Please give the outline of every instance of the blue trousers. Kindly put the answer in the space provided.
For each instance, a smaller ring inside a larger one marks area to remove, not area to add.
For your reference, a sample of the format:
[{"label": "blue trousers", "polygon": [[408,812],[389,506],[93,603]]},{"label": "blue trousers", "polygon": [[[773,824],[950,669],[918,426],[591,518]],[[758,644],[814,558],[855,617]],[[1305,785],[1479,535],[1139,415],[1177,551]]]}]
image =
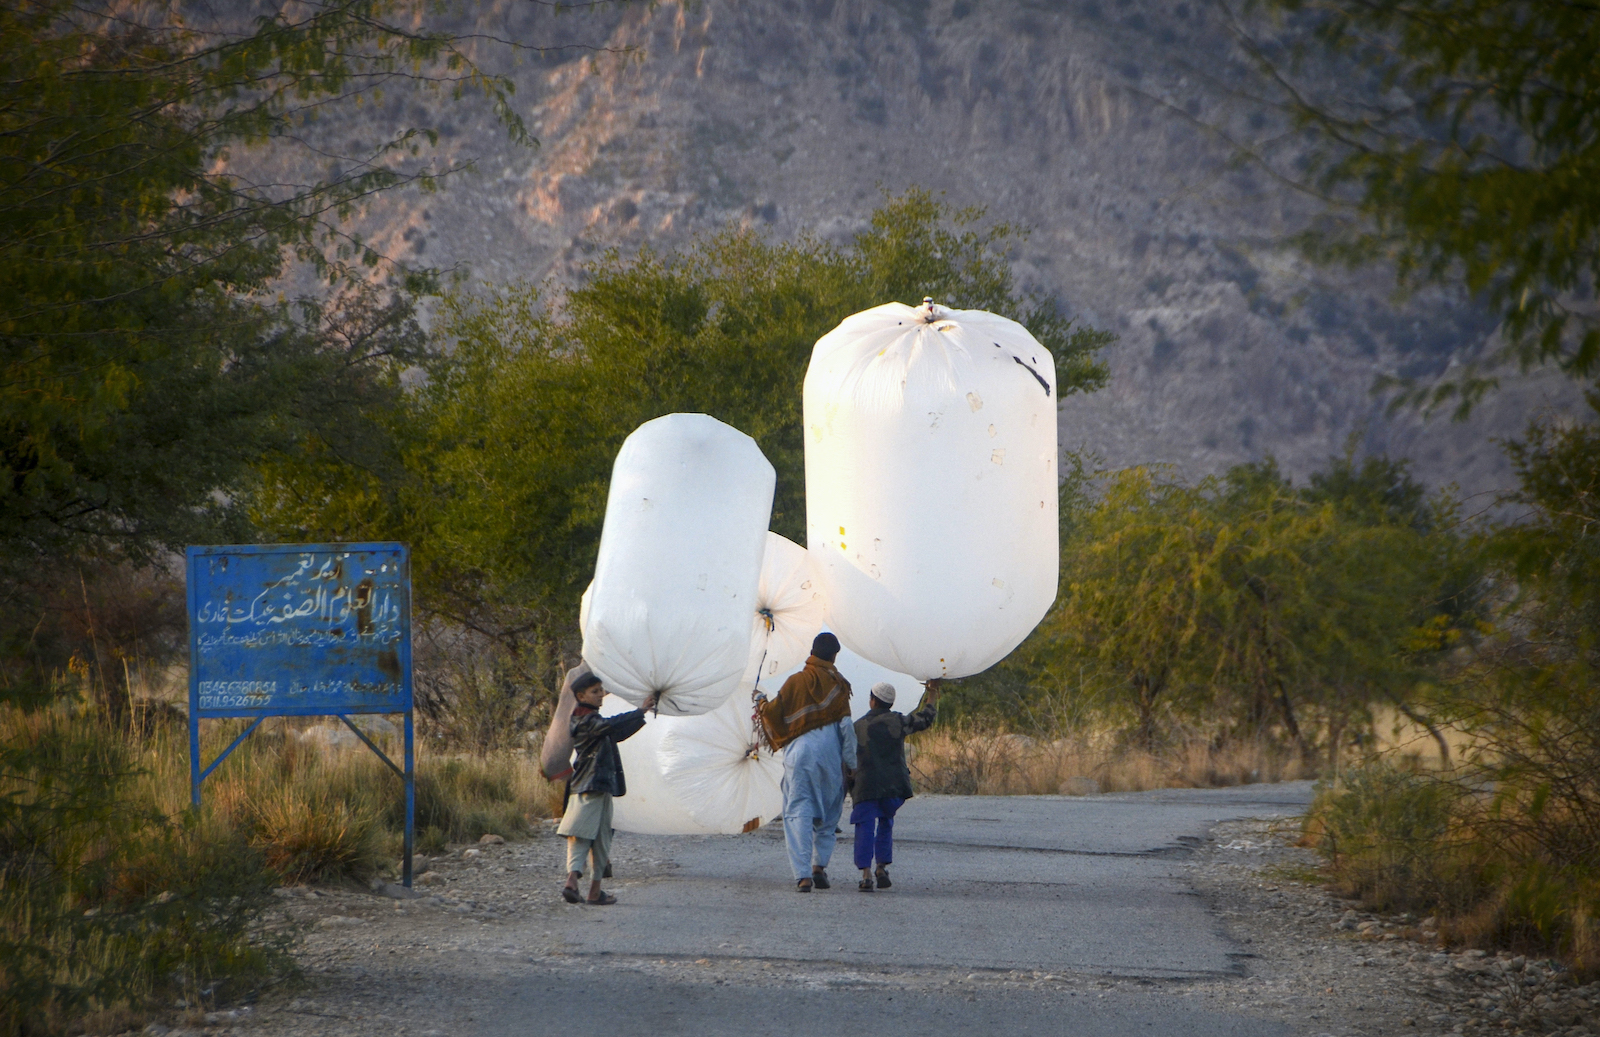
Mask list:
[{"label": "blue trousers", "polygon": [[895,815],[904,802],[900,797],[865,801],[854,804],[850,820],[855,826],[854,859],[855,867],[862,870],[872,868],[874,857],[879,867],[892,863],[892,834]]}]

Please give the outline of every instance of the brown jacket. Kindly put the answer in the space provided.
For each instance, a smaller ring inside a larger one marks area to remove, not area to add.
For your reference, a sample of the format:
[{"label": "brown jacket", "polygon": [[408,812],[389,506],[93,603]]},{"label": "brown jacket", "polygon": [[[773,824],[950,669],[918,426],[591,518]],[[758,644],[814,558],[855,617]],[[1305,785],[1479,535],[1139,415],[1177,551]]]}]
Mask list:
[{"label": "brown jacket", "polygon": [[812,655],[806,661],[803,669],[786,680],[775,698],[762,703],[760,707],[761,720],[774,749],[780,749],[806,732],[829,725],[849,716],[851,686],[834,665]]}]

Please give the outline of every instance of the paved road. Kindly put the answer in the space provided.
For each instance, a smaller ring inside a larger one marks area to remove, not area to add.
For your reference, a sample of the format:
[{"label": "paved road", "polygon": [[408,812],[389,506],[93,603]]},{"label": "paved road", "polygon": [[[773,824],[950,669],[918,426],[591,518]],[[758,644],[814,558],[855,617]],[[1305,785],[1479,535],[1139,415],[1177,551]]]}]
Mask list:
[{"label": "paved road", "polygon": [[[1310,798],[1308,783],[1088,797],[917,797],[898,822],[894,890],[870,895],[856,892],[847,847],[841,843],[831,892],[790,893],[780,835],[668,838],[620,835],[621,857],[665,861],[675,866],[626,883],[624,903],[613,909],[571,909],[525,936],[562,956],[562,966],[458,979],[477,1007],[460,1029],[485,1037],[550,1032],[741,1035],[1045,1033],[1080,1035],[1188,1034],[1283,1035],[1292,1031],[1282,1022],[1200,1006],[1183,996],[1185,983],[1239,975],[1243,956],[1182,879],[1181,860],[1218,820],[1299,814]],[[1113,990],[964,988],[945,978],[969,970],[1022,970],[1135,979]],[[669,974],[625,965],[646,956],[654,960],[763,962],[764,975],[803,977],[797,982],[751,985],[677,981]],[[574,996],[587,1001],[577,1021]]]}]

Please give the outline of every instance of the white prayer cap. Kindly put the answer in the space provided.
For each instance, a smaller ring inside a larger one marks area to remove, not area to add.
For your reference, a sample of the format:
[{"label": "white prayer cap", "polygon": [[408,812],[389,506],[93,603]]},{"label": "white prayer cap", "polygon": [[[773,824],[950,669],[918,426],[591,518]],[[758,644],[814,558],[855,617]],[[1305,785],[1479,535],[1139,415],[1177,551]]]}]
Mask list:
[{"label": "white prayer cap", "polygon": [[886,705],[891,705],[895,702],[896,690],[894,686],[886,682],[879,682],[870,689],[870,695]]}]

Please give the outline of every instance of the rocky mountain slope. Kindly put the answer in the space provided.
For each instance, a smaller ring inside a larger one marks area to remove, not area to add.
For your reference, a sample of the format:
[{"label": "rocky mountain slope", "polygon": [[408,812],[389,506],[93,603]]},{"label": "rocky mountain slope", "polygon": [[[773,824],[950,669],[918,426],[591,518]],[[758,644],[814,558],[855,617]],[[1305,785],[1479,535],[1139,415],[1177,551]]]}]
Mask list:
[{"label": "rocky mountain slope", "polygon": [[545,7],[507,0],[480,8],[473,31],[530,47],[565,43],[574,49],[511,53],[485,39],[478,53],[517,81],[516,105],[541,143],[533,150],[511,146],[480,101],[393,97],[379,118],[436,124],[445,155],[478,163],[439,195],[395,195],[370,210],[364,232],[396,258],[465,267],[484,280],[570,278],[600,249],[670,248],[733,221],[778,234],[848,238],[887,192],[917,185],[1033,230],[1013,260],[1021,281],[1121,339],[1107,354],[1114,376],[1106,391],[1063,402],[1062,442],[1099,453],[1111,464],[1168,461],[1190,477],[1271,452],[1289,472],[1304,476],[1355,436],[1362,449],[1413,457],[1426,480],[1480,491],[1507,484],[1508,472],[1492,436],[1515,435],[1540,408],[1570,408],[1574,394],[1553,376],[1516,380],[1466,425],[1388,416],[1369,390],[1380,372],[1430,378],[1483,350],[1493,324],[1469,305],[1441,294],[1397,304],[1381,271],[1347,274],[1310,268],[1282,243],[1316,211],[1307,199],[1254,167],[1234,165],[1208,124],[1271,132],[1271,113],[1234,89],[1244,83],[1218,8],[1196,0],[680,0],[554,17]]}]

